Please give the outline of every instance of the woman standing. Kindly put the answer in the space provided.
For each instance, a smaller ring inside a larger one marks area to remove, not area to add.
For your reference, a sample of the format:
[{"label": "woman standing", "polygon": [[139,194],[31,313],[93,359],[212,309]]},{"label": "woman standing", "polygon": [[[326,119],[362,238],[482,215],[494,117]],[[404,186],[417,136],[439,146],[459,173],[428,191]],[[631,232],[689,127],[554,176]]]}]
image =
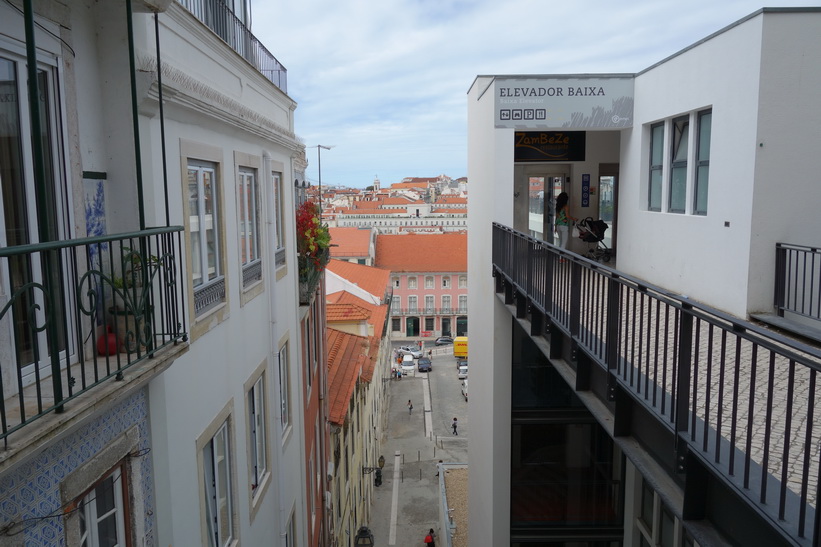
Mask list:
[{"label": "woman standing", "polygon": [[567,192],[562,192],[556,197],[555,210],[555,221],[556,231],[559,238],[559,248],[566,249],[569,236],[569,231],[571,223],[576,221],[577,219],[569,214],[568,204],[569,198]]}]

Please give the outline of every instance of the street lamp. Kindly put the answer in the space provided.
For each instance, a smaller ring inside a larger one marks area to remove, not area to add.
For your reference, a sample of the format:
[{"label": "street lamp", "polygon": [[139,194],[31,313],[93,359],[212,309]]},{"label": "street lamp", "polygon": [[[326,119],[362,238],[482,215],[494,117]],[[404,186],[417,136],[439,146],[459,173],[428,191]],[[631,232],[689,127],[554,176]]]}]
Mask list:
[{"label": "street lamp", "polygon": [[376,487],[381,486],[382,482],[382,469],[385,464],[385,459],[383,455],[380,455],[377,463],[378,467],[363,467],[363,473],[367,474],[371,473],[375,471],[374,484]]},{"label": "street lamp", "polygon": [[359,528],[355,537],[354,545],[358,546],[362,546],[373,547],[374,543],[374,538],[372,533],[368,527],[364,526]]},{"label": "street lamp", "polygon": [[329,150],[335,147],[335,145],[323,145],[319,144],[312,147],[317,147],[318,165],[318,179],[319,201],[320,217],[321,219],[322,206],[321,183],[321,149]]}]

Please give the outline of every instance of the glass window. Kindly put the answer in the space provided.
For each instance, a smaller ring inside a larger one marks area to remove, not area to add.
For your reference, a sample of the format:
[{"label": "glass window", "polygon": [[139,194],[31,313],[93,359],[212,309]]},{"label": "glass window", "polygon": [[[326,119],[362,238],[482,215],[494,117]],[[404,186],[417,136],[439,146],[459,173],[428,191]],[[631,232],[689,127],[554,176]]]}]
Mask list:
[{"label": "glass window", "polygon": [[451,295],[443,295],[442,298],[442,313],[450,313],[451,305]]},{"label": "glass window", "polygon": [[443,276],[442,279],[442,288],[447,289],[449,289],[451,285],[450,282],[450,276]]},{"label": "glass window", "polygon": [[401,320],[398,318],[392,318],[391,323],[391,327],[393,332],[397,332],[401,330]]},{"label": "glass window", "polygon": [[192,256],[192,262],[191,269],[194,288],[206,285],[221,277],[219,223],[219,196],[216,185],[216,165],[203,162],[191,162],[188,167],[188,183],[189,215]]},{"label": "glass window", "polygon": [[391,311],[397,311],[401,309],[401,297],[399,296],[392,296],[391,305]]},{"label": "glass window", "polygon": [[650,153],[650,173],[648,197],[648,208],[652,211],[661,211],[662,174],[664,155],[664,123],[658,123],[651,126]]},{"label": "glass window", "polygon": [[[434,300],[434,296],[432,295],[426,295],[425,298],[425,313],[434,313],[435,305]],[[427,329],[425,330],[429,330],[431,329]]]},{"label": "glass window", "polygon": [[80,504],[79,518],[80,526],[80,546],[85,547],[98,547],[126,545],[127,539],[126,532],[127,528],[126,515],[124,509],[123,486],[125,469],[124,465],[119,465],[93,487],[83,498]]},{"label": "glass window", "polygon": [[697,155],[696,159],[697,165],[695,176],[694,201],[693,213],[699,215],[707,215],[708,190],[711,134],[711,126],[712,110],[698,112],[697,125]]},{"label": "glass window", "polygon": [[282,179],[279,173],[273,172],[271,173],[274,196],[275,219],[276,239],[276,249],[285,248],[284,222],[283,223],[284,213]]},{"label": "glass window", "polygon": [[408,289],[416,289],[417,287],[417,278],[415,277],[408,277]]},{"label": "glass window", "polygon": [[238,173],[239,228],[241,264],[247,266],[260,260],[259,204],[259,194],[256,182],[256,174],[254,170],[240,169]]},{"label": "glass window", "polygon": [[218,430],[216,434],[205,446],[203,452],[206,516],[207,529],[209,538],[209,544],[215,547],[221,547],[229,545],[233,542],[233,498],[231,479],[231,455],[228,422],[226,421]]},{"label": "glass window", "polygon": [[675,213],[684,213],[686,200],[689,139],[689,115],[673,119],[672,128],[670,185],[669,190],[669,211]]},{"label": "glass window", "polygon": [[467,309],[467,295],[460,295],[458,299],[459,300],[458,305],[459,303],[459,313],[466,313]]},{"label": "glass window", "polygon": [[393,280],[393,287],[396,288],[400,288],[400,280],[398,277],[394,277]]},{"label": "glass window", "polygon": [[434,329],[434,318],[432,317],[426,317],[425,320],[425,330],[428,331],[433,331]]},{"label": "glass window", "polygon": [[281,423],[284,431],[290,424],[290,398],[289,375],[288,352],[287,342],[279,351],[278,356],[279,380],[280,407],[281,417]]},{"label": "glass window", "polygon": [[425,288],[428,289],[433,289],[434,287],[434,280],[433,276],[426,276],[425,279]]},{"label": "glass window", "polygon": [[265,402],[264,377],[261,376],[254,384],[248,394],[249,415],[250,429],[249,436],[251,451],[251,457],[250,480],[252,493],[256,495],[258,488],[267,472],[267,460],[265,414]]},{"label": "glass window", "polygon": [[460,275],[458,279],[459,288],[467,288],[467,276],[465,275]]},{"label": "glass window", "polygon": [[409,296],[408,299],[408,306],[409,310],[407,310],[411,313],[415,313],[418,311],[417,308],[417,296]]}]

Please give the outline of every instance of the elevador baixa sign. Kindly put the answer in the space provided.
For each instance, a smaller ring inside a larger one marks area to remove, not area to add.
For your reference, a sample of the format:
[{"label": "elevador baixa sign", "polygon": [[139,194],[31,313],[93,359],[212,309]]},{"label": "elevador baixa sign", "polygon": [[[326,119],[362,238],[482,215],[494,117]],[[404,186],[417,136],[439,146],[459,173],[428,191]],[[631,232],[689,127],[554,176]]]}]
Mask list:
[{"label": "elevador baixa sign", "polygon": [[570,78],[546,76],[522,78],[498,77],[494,80],[495,106],[495,127],[516,129],[557,130],[613,129],[631,127],[633,120],[633,76],[616,75],[591,78]]},{"label": "elevador baixa sign", "polygon": [[546,132],[528,131],[528,132],[514,132],[514,162],[521,162],[581,161],[585,161],[586,141],[586,132],[582,131],[556,132]]}]

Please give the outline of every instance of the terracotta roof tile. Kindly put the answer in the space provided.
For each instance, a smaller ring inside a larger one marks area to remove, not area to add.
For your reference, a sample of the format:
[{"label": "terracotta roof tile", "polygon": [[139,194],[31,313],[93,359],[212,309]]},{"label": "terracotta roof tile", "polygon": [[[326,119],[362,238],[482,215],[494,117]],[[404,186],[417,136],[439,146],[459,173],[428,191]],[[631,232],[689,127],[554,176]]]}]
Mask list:
[{"label": "terracotta roof tile", "polygon": [[364,369],[369,365],[372,370],[371,360],[366,351],[369,344],[368,338],[343,332],[329,327],[326,331],[326,339],[328,351],[328,362],[329,374],[328,378],[329,422],[338,425],[343,425],[350,401],[354,391],[356,383]]},{"label": "terracotta roof tile", "polygon": [[467,232],[451,232],[441,234],[418,234],[410,233],[401,235],[387,234],[377,236],[376,245],[376,267],[398,272],[467,272]]},{"label": "terracotta roof tile", "polygon": [[377,361],[379,350],[381,337],[384,330],[389,308],[388,304],[380,305],[371,304],[346,291],[339,291],[326,297],[329,309],[331,305],[340,306],[351,305],[363,310],[368,310],[368,317],[367,321],[373,326],[373,335],[370,340],[370,346],[369,353],[370,361],[365,363],[362,370],[362,379],[368,383],[372,380],[375,364]]},{"label": "terracotta roof tile", "polygon": [[330,248],[331,257],[365,257],[369,256],[371,236],[371,230],[345,227],[330,227],[329,231],[331,238],[332,245]]},{"label": "terracotta roof tile", "polygon": [[326,307],[326,320],[328,323],[335,322],[363,321],[368,320],[371,315],[370,311],[354,304],[346,303],[329,303]]},{"label": "terracotta roof tile", "polygon": [[379,268],[333,259],[329,263],[327,267],[330,271],[355,284],[367,292],[373,295],[381,300],[384,296],[390,283],[390,272]]}]

